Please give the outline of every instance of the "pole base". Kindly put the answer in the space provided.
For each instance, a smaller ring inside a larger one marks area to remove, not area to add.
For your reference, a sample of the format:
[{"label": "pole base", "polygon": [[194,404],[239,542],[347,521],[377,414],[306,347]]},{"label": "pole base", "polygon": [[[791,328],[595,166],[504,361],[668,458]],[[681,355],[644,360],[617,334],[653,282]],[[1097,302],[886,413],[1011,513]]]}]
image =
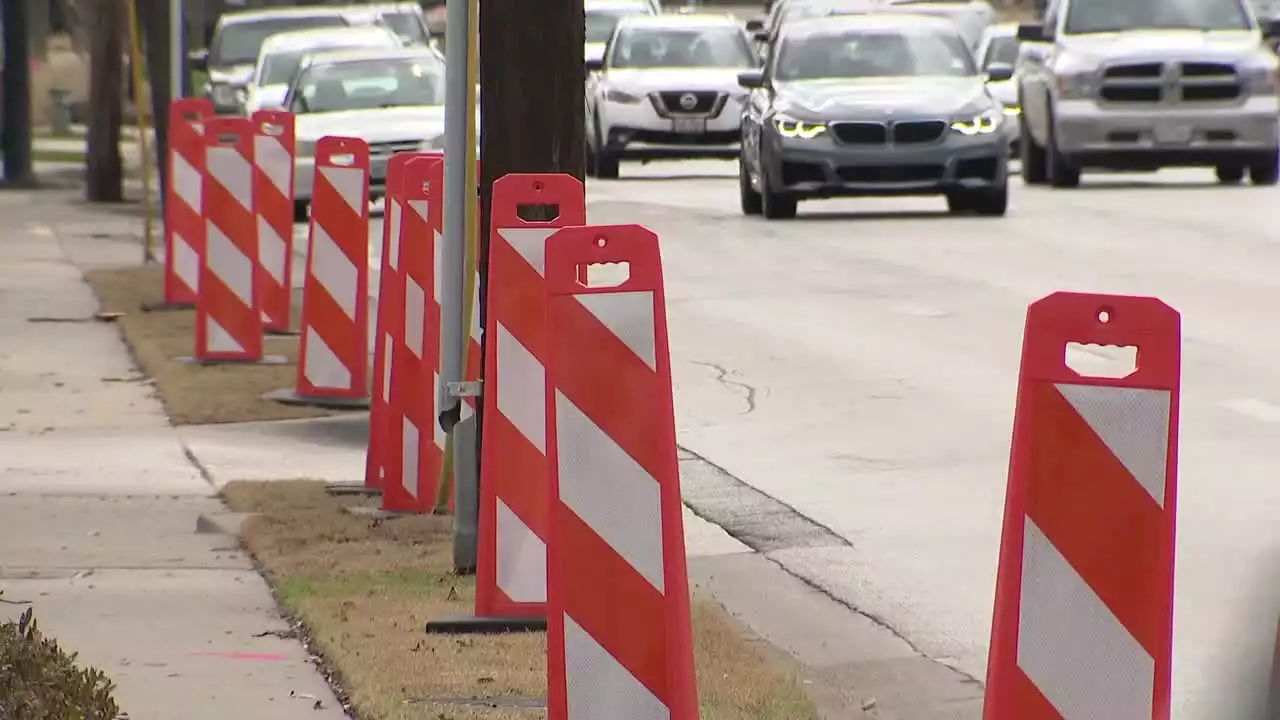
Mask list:
[{"label": "pole base", "polygon": [[143,312],[163,312],[170,311],[195,310],[195,303],[176,303],[160,302],[158,303],[142,303],[140,307]]},{"label": "pole base", "polygon": [[204,359],[188,356],[174,358],[177,362],[207,366],[232,365],[281,365],[290,363],[286,356],[274,355],[265,355],[258,359]]},{"label": "pole base", "polygon": [[513,618],[478,617],[473,616],[457,616],[430,621],[425,625],[426,634],[501,634],[525,632],[545,632],[547,628],[547,619],[536,617]]},{"label": "pole base", "polygon": [[333,410],[369,410],[371,401],[370,397],[354,398],[318,396],[304,396],[297,393],[295,389],[285,388],[267,393],[261,397],[286,405],[314,407]]},{"label": "pole base", "polygon": [[382,490],[378,488],[368,486],[361,482],[339,482],[326,484],[325,490],[328,495],[335,496],[368,496],[370,497],[382,495]]}]

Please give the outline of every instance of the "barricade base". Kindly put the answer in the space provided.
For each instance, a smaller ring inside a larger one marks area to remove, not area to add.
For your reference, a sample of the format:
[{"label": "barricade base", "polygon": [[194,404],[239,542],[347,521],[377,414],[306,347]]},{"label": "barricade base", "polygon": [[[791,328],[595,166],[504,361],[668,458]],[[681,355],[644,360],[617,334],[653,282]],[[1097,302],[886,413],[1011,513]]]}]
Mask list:
[{"label": "barricade base", "polygon": [[348,496],[352,495],[375,496],[381,496],[382,490],[376,487],[367,485],[359,481],[354,482],[339,482],[326,484],[325,490],[328,495],[335,496]]},{"label": "barricade base", "polygon": [[162,301],[155,303],[143,303],[139,306],[142,312],[161,312],[185,310],[195,310],[195,303],[171,303]]},{"label": "barricade base", "polygon": [[230,365],[282,365],[290,362],[287,357],[279,355],[264,355],[258,359],[212,358],[203,359],[190,356],[183,356],[175,358],[177,362],[207,366]]},{"label": "barricade base", "polygon": [[343,410],[369,410],[371,403],[371,396],[366,396],[357,398],[318,396],[302,396],[294,388],[284,388],[264,394],[263,398],[287,405],[316,407],[324,409]]},{"label": "barricade base", "polygon": [[496,617],[454,616],[426,622],[425,632],[429,634],[497,634],[523,632],[544,632],[548,629],[546,617],[500,618]]}]

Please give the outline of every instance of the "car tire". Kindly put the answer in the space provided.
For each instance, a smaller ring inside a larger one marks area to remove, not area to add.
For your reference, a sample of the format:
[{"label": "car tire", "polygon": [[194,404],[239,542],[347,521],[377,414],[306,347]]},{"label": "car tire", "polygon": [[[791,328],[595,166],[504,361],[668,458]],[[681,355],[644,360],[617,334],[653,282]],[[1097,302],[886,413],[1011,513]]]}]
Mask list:
[{"label": "car tire", "polygon": [[620,162],[618,157],[605,149],[600,123],[598,115],[593,118],[594,133],[596,142],[594,157],[594,170],[593,177],[601,179],[618,179],[620,172]]},{"label": "car tire", "polygon": [[1019,157],[1021,165],[1021,176],[1025,185],[1044,185],[1047,181],[1047,161],[1045,149],[1036,144],[1024,116],[1019,116]]},{"label": "car tire", "polygon": [[744,215],[750,216],[761,215],[763,211],[763,199],[760,193],[756,192],[751,185],[749,172],[744,159],[739,158],[739,176],[741,209]]},{"label": "car tire", "polygon": [[1280,176],[1280,156],[1273,150],[1261,156],[1258,162],[1250,165],[1249,170],[1250,181],[1253,185],[1264,186],[1271,186],[1277,184],[1278,176]]},{"label": "car tire", "polygon": [[973,209],[973,196],[970,191],[962,189],[949,190],[945,195],[949,213],[954,214],[963,214],[968,212]]},{"label": "car tire", "polygon": [[1218,182],[1225,185],[1236,185],[1241,183],[1245,176],[1246,172],[1246,168],[1242,166],[1226,165],[1220,165],[1215,168],[1215,175]]},{"label": "car tire", "polygon": [[309,219],[309,210],[310,202],[303,200],[294,200],[294,223],[306,223]]},{"label": "car tire", "polygon": [[773,191],[769,184],[768,174],[765,168],[767,164],[762,157],[760,179],[761,213],[764,218],[771,220],[791,219],[796,217],[798,209],[798,203],[796,198]]},{"label": "car tire", "polygon": [[1049,120],[1046,153],[1046,173],[1049,184],[1056,188],[1072,188],[1080,186],[1081,173],[1079,168],[1071,163],[1069,159],[1058,150],[1052,114],[1050,114]]},{"label": "car tire", "polygon": [[1002,217],[1006,215],[1008,203],[1008,188],[1006,184],[1001,186],[977,191],[971,196],[970,207],[977,215],[989,217]]}]

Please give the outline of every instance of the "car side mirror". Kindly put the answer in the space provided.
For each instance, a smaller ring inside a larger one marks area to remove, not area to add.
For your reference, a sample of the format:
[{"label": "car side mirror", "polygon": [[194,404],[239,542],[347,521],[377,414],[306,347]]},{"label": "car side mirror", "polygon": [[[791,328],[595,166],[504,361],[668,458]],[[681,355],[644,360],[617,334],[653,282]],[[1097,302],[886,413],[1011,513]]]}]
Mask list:
[{"label": "car side mirror", "polygon": [[986,72],[987,82],[1004,82],[1012,79],[1014,74],[1014,67],[1010,65],[1002,63],[993,63],[987,67]]},{"label": "car side mirror", "polygon": [[604,63],[603,59],[592,58],[585,61],[585,69],[589,73],[602,71],[604,67]]},{"label": "car side mirror", "polygon": [[770,41],[770,33],[764,29],[759,29],[752,33],[754,39],[757,43],[766,44]]},{"label": "car side mirror", "polygon": [[1028,42],[1048,42],[1050,34],[1042,23],[1025,23],[1019,25],[1017,31],[1017,37],[1019,41]]},{"label": "car side mirror", "polygon": [[753,33],[764,28],[764,23],[762,19],[758,18],[754,18],[747,21],[745,27],[747,31]]},{"label": "car side mirror", "polygon": [[188,61],[193,69],[203,71],[207,70],[208,58],[208,49],[197,49],[188,52]]},{"label": "car side mirror", "polygon": [[1269,40],[1274,40],[1280,38],[1280,19],[1267,19],[1260,21],[1260,28],[1263,38]]},{"label": "car side mirror", "polygon": [[748,89],[756,89],[764,87],[764,74],[762,70],[758,69],[754,69],[741,72],[738,74],[737,79],[739,86]]}]

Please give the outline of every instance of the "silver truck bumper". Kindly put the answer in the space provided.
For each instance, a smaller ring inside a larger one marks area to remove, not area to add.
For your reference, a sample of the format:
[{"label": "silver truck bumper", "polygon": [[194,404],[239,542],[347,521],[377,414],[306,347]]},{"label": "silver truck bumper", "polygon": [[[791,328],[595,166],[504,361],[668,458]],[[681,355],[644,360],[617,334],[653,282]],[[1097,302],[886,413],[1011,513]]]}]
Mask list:
[{"label": "silver truck bumper", "polygon": [[1193,158],[1201,153],[1207,157],[1275,150],[1280,144],[1280,125],[1277,121],[1280,104],[1276,96],[1250,97],[1243,105],[1223,108],[1179,107],[1146,107],[1126,108],[1100,107],[1092,100],[1061,101],[1054,107],[1055,139],[1059,151],[1068,156],[1145,153]]}]

